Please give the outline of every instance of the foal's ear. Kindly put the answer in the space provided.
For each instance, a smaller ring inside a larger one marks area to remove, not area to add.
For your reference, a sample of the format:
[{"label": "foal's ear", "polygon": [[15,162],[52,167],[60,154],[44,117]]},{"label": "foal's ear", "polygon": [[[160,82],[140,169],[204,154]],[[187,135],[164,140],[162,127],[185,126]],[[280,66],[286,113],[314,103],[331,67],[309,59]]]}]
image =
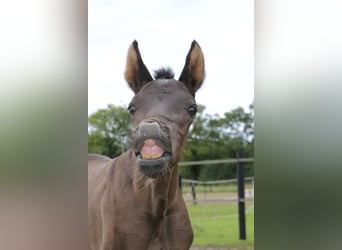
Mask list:
[{"label": "foal's ear", "polygon": [[201,49],[197,42],[194,40],[191,45],[190,51],[189,51],[187,56],[186,59],[185,65],[180,76],[179,81],[183,82],[188,88],[194,97],[195,93],[201,86],[205,76],[204,61],[204,57]]},{"label": "foal's ear", "polygon": [[125,78],[131,88],[134,92],[136,94],[144,84],[153,80],[153,79],[145,65],[142,60],[139,50],[138,46],[138,42],[135,40],[131,45],[128,51],[127,58],[125,74]]}]

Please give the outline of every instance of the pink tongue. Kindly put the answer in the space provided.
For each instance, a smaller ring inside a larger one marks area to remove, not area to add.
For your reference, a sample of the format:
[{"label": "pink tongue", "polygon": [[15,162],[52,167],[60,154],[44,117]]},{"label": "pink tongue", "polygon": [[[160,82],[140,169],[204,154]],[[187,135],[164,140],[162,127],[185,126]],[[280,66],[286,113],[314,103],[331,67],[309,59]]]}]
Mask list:
[{"label": "pink tongue", "polygon": [[143,159],[154,159],[159,158],[163,155],[164,151],[161,147],[157,145],[156,141],[152,139],[148,139],[144,141],[144,144],[140,152]]}]

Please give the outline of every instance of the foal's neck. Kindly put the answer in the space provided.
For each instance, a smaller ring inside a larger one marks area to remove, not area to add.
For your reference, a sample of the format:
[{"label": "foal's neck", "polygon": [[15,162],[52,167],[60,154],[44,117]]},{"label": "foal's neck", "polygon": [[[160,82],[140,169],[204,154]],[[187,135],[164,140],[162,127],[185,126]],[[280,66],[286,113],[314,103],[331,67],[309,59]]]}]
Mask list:
[{"label": "foal's neck", "polygon": [[144,176],[140,173],[136,173],[133,183],[135,191],[138,196],[142,201],[147,209],[151,212],[153,216],[157,217],[164,216],[169,212],[175,209],[175,203],[176,197],[178,190],[178,166],[174,166],[170,172],[165,176],[159,177],[155,179],[151,179]]}]

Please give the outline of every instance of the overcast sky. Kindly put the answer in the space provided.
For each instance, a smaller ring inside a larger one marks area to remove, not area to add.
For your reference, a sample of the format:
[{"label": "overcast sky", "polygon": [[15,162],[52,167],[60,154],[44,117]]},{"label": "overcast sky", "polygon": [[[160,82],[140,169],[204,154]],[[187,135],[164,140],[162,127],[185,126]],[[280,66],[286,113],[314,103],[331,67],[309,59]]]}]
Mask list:
[{"label": "overcast sky", "polygon": [[88,61],[88,115],[102,108],[106,108],[108,104],[127,106],[133,96],[133,94],[124,79],[124,73],[128,48],[134,39],[138,41],[143,60],[150,72],[163,66],[170,66],[175,72],[177,80],[185,63],[185,58],[191,43],[195,39],[200,45],[204,53],[206,68],[206,78],[202,87],[196,94],[197,103],[205,105],[207,114],[222,114],[235,108],[241,106],[247,110],[254,99],[254,0],[186,0],[169,0],[165,1],[153,0],[137,1],[127,0],[123,1],[113,0],[89,0]]}]

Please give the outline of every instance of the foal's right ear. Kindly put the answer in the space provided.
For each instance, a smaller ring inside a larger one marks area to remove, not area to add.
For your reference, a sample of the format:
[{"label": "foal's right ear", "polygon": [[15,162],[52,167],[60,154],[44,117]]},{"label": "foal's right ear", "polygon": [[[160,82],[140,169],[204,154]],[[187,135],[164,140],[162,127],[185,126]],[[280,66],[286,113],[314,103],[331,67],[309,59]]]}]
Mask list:
[{"label": "foal's right ear", "polygon": [[135,39],[131,45],[128,51],[127,58],[125,74],[125,78],[131,88],[134,92],[136,94],[144,84],[153,80],[153,79],[145,65],[142,60],[139,50],[138,45],[138,43]]},{"label": "foal's right ear", "polygon": [[190,92],[193,96],[195,96],[195,92],[200,88],[204,80],[205,75],[204,56],[200,47],[198,43],[194,40],[191,45],[190,51],[189,51],[187,56],[186,59],[185,65],[180,76],[179,81],[183,82],[188,88]]}]

